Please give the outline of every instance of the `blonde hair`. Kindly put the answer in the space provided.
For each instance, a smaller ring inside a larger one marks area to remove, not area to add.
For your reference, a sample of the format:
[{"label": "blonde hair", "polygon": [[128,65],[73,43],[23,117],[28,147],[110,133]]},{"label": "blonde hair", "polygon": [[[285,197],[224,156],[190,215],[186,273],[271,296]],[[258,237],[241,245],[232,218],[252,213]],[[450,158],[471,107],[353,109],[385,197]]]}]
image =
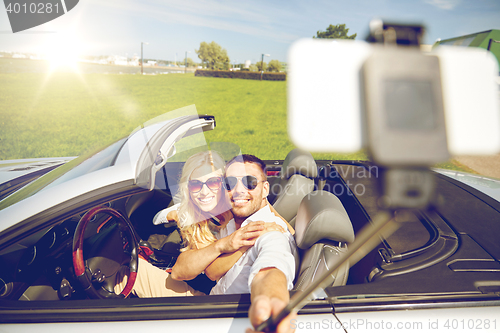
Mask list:
[{"label": "blonde hair", "polygon": [[[215,173],[219,169],[222,177],[225,164],[225,162],[219,154],[213,151],[205,151],[193,155],[185,162],[179,184],[180,204],[178,211],[178,224],[183,240],[183,251],[189,249],[197,249],[199,244],[210,244],[217,240],[213,233],[218,231],[217,226],[210,221],[212,214],[203,211],[192,201],[188,187],[188,183],[193,172],[198,168],[205,165],[209,165]],[[221,187],[218,191],[222,191],[218,197],[220,199],[215,209],[215,214],[221,221],[226,222],[230,219],[228,214],[230,207],[225,190]]]}]

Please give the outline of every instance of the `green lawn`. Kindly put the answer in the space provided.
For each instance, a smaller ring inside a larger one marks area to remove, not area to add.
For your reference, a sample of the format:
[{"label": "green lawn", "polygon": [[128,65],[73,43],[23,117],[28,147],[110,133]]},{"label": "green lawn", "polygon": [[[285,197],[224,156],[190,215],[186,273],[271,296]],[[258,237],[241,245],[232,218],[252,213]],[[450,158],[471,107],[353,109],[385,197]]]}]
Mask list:
[{"label": "green lawn", "polygon": [[201,78],[196,78],[191,74],[173,74],[153,76],[89,74],[80,76],[73,74],[58,73],[49,77],[44,74],[0,74],[0,104],[2,109],[0,113],[0,159],[78,155],[89,149],[104,145],[128,134],[140,124],[160,114],[195,103],[199,113],[215,115],[217,120],[217,131],[207,134],[210,141],[232,140],[241,145],[244,151],[257,154],[265,147],[265,158],[272,156],[271,144],[279,151],[292,149],[292,144],[286,139],[285,114],[285,83]]},{"label": "green lawn", "polygon": [[[288,139],[286,127],[286,82],[279,82],[196,77],[192,74],[147,75],[91,74],[55,73],[51,75],[31,73],[0,74],[0,160],[41,157],[75,156],[108,144],[128,134],[140,124],[163,113],[195,103],[198,113],[214,115],[218,124],[216,130],[207,134],[207,141],[227,141],[237,143],[244,153],[254,154],[263,159],[283,159],[294,146]],[[315,154],[315,158],[330,159],[366,159],[365,155],[360,153],[351,155],[331,154]]]}]

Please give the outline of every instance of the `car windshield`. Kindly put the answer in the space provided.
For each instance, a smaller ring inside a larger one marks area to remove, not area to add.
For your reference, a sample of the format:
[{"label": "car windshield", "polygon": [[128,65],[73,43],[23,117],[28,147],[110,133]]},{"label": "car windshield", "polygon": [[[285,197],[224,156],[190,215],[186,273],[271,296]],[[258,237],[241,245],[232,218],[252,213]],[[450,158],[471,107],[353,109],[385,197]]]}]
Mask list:
[{"label": "car windshield", "polygon": [[110,166],[123,145],[127,141],[127,137],[118,141],[106,148],[97,152],[93,152],[77,158],[55,169],[39,178],[27,186],[16,192],[12,195],[0,202],[0,210],[4,209],[12,205],[45,189],[49,188],[91,172]]}]

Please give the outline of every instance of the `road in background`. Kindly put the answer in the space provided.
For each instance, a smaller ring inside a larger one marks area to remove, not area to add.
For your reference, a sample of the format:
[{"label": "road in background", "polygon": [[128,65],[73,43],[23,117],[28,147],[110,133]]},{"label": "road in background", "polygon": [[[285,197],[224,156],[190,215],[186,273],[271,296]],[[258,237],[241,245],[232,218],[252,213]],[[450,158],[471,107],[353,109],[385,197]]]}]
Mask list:
[{"label": "road in background", "polygon": [[490,177],[499,178],[500,180],[500,154],[490,156],[466,156],[456,157],[455,160],[482,175]]}]

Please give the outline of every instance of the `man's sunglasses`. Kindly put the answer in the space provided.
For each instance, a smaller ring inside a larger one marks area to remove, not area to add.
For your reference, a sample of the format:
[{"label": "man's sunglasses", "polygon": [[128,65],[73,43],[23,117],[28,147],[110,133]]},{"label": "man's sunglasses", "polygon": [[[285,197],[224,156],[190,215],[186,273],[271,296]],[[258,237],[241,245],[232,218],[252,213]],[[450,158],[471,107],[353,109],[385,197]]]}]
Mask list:
[{"label": "man's sunglasses", "polygon": [[206,185],[210,190],[215,191],[219,190],[220,189],[222,185],[222,181],[221,177],[212,177],[206,180],[206,182],[202,182],[198,180],[189,180],[188,184],[188,188],[190,192],[195,193],[197,193],[201,191],[204,185]]},{"label": "man's sunglasses", "polygon": [[225,177],[224,181],[224,185],[227,190],[231,191],[237,186],[238,180],[239,179],[241,179],[241,181],[244,187],[249,190],[253,190],[258,186],[259,182],[263,182],[264,181],[259,181],[256,177],[251,175],[247,175],[247,176],[240,177],[228,176],[230,177]]}]

